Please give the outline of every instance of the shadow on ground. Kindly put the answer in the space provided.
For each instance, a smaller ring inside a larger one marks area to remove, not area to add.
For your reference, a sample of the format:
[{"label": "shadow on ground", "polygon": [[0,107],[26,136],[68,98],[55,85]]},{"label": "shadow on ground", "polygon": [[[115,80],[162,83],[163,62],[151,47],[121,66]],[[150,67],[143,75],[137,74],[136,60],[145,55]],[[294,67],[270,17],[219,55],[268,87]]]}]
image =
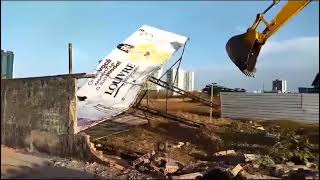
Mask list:
[{"label": "shadow on ground", "polygon": [[99,176],[85,172],[64,167],[55,167],[51,165],[42,165],[40,166],[36,164],[32,163],[31,166],[24,166],[22,165],[16,166],[4,164],[1,166],[12,166],[12,168],[8,168],[5,174],[1,172],[1,179],[102,179]]}]

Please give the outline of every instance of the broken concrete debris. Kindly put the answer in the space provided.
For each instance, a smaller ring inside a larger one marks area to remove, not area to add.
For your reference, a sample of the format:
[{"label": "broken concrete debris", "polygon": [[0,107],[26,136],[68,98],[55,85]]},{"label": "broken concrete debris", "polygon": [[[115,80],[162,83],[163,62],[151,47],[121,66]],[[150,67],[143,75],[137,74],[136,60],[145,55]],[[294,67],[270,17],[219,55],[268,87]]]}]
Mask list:
[{"label": "broken concrete debris", "polygon": [[229,171],[233,177],[237,176],[237,174],[244,168],[239,164],[230,170]]},{"label": "broken concrete debris", "polygon": [[[172,123],[166,120],[161,119],[151,121],[152,125],[151,128],[147,126],[137,126],[124,133],[116,134],[108,137],[108,139],[100,139],[95,142],[96,147],[108,154],[115,154],[128,162],[129,166],[117,167],[111,163],[107,166],[121,172],[125,178],[135,178],[135,173],[147,174],[155,178],[166,179],[250,179],[277,179],[285,178],[302,168],[306,174],[305,177],[316,176],[310,172],[316,172],[315,168],[316,164],[308,163],[304,166],[287,163],[284,161],[278,161],[272,156],[273,163],[266,163],[262,158],[270,152],[264,150],[277,141],[278,134],[283,136],[282,132],[271,129],[269,125],[258,125],[255,123],[222,122],[213,122],[216,123],[226,123],[222,127],[212,124],[208,125],[206,129],[202,128],[193,128],[177,123]],[[221,142],[222,146],[218,148],[214,147]],[[187,135],[183,134],[186,132],[190,133]],[[268,142],[261,142],[268,139]],[[223,139],[220,142],[219,138]]]},{"label": "broken concrete debris", "polygon": [[309,162],[307,162],[306,165],[307,167],[313,169],[317,169],[317,164]]},{"label": "broken concrete debris", "polygon": [[150,152],[146,154],[145,154],[131,163],[133,164],[131,165],[135,166],[143,162],[148,162],[149,161],[150,163],[149,158],[151,158],[154,154],[155,156],[155,151],[154,150]]},{"label": "broken concrete debris", "polygon": [[[173,179],[210,179],[214,178],[223,179],[232,179],[236,177],[244,179],[280,179],[288,176],[293,174],[298,171],[305,172],[304,176],[309,177],[315,177],[318,175],[312,172],[316,171],[317,165],[313,163],[308,163],[305,165],[296,165],[292,162],[288,162],[284,164],[271,164],[266,168],[270,169],[271,174],[262,174],[255,172],[251,173],[247,172],[243,165],[252,163],[252,167],[256,169],[260,168],[258,164],[251,162],[257,162],[261,156],[256,154],[243,154],[245,159],[242,164],[238,164],[234,166],[227,165],[217,164],[212,168],[208,169],[210,165],[210,161],[202,161],[199,163],[184,164],[171,158],[168,158],[166,153],[152,151],[145,154],[133,161],[133,167],[135,166],[138,171],[145,173],[156,172],[165,176],[170,177]],[[233,157],[237,153],[233,150],[227,150],[223,151],[220,151],[214,154],[216,156],[229,156]],[[199,169],[196,168],[203,167]],[[133,168],[131,171],[135,169]]]},{"label": "broken concrete debris", "polygon": [[[290,177],[303,177],[303,179],[320,179],[317,170],[317,164],[308,162],[304,165],[297,165],[292,162],[288,162],[281,164],[269,165],[268,170],[269,168],[270,174],[262,174],[256,171],[248,173],[246,166],[250,164],[254,166],[256,162],[262,156],[255,154],[242,154],[233,150],[220,151],[214,154],[216,156],[223,157],[227,156],[232,158],[235,155],[241,155],[245,158],[242,163],[235,165],[230,165],[207,161],[201,161],[185,164],[176,160],[173,158],[169,158],[167,153],[152,151],[149,152],[132,161],[132,166],[128,167],[122,166],[116,163],[113,163],[112,159],[122,160],[120,157],[109,155],[105,155],[109,160],[107,165],[101,165],[95,162],[91,163],[87,162],[82,164],[72,159],[64,160],[66,159],[54,159],[52,165],[59,167],[64,167],[83,168],[85,171],[94,173],[99,177],[110,177],[111,175],[127,179],[151,179],[149,178],[172,179],[280,179]],[[108,169],[112,169],[115,174],[111,174]],[[178,143],[175,145],[182,145],[182,143]],[[259,166],[254,168],[259,168]]]},{"label": "broken concrete debris", "polygon": [[185,174],[178,176],[172,176],[172,179],[175,179],[173,180],[178,179],[195,179],[203,176],[203,173],[197,172],[195,173]]},{"label": "broken concrete debris", "polygon": [[183,142],[178,142],[178,144],[176,145],[171,146],[174,148],[180,148],[186,144]]},{"label": "broken concrete debris", "polygon": [[236,155],[236,152],[233,150],[227,150],[223,151],[220,151],[216,153],[214,153],[214,156],[223,156],[232,155]]},{"label": "broken concrete debris", "polygon": [[251,127],[258,130],[265,131],[265,128],[263,126],[256,123],[254,123],[251,121],[248,122],[251,124],[253,124]]},{"label": "broken concrete debris", "polygon": [[271,176],[258,174],[250,174],[245,171],[242,171],[238,174],[240,174],[240,176],[244,178],[250,180],[248,179],[253,180],[264,180],[269,179],[267,180],[272,179],[282,179],[280,178]]},{"label": "broken concrete debris", "polygon": [[250,162],[255,161],[261,157],[260,155],[252,154],[244,154],[245,160],[246,162]]},{"label": "broken concrete debris", "polygon": [[256,129],[264,131],[265,129],[261,126],[257,127]]},{"label": "broken concrete debris", "polygon": [[295,163],[291,162],[286,162],[287,167],[288,166],[292,166],[291,167],[295,165]]},{"label": "broken concrete debris", "polygon": [[178,164],[174,161],[170,159],[168,159],[168,160],[165,167],[165,174],[172,174],[178,171],[179,168]]},{"label": "broken concrete debris", "polygon": [[[298,167],[294,168],[287,170],[281,171],[277,174],[273,173],[268,173],[264,174],[258,173],[259,165],[255,162],[262,156],[255,154],[241,154],[244,158],[243,163],[248,164],[252,163],[255,168],[257,169],[256,172],[252,172],[248,173],[243,167],[244,164],[229,167],[220,166],[216,167],[212,170],[208,170],[208,165],[211,161],[201,161],[203,168],[199,171],[193,162],[191,164],[194,164],[190,171],[185,171],[188,166],[190,167],[190,164],[184,165],[182,168],[177,168],[180,166],[173,166],[171,173],[167,173],[164,168],[159,165],[155,166],[159,169],[156,171],[161,172],[174,179],[212,179],[212,177],[216,179],[231,179],[237,177],[244,179],[279,179],[283,178],[288,177],[289,173],[293,175],[292,171],[297,171],[300,169]],[[232,158],[236,154],[240,154],[242,153],[237,153],[233,150],[227,150],[225,151],[219,151],[216,155],[220,157],[226,156]],[[167,161],[164,154],[161,158],[157,158],[167,165],[169,165],[164,167],[170,166],[174,163],[166,163]],[[313,173],[313,174],[309,171],[305,171],[305,177],[315,177],[318,175]],[[314,164],[308,164],[308,166],[314,167]],[[293,164],[287,163],[291,166]],[[289,166],[285,164],[284,166]]]},{"label": "broken concrete debris", "polygon": [[85,162],[78,160],[67,158],[55,157],[51,157],[50,160],[51,164],[48,164],[57,167],[62,167],[75,170],[78,171],[84,171],[94,175],[96,177],[100,179],[115,179],[113,178],[120,179],[131,179],[129,178],[134,177],[137,179],[148,179],[152,178],[152,176],[141,173],[137,171],[132,170],[125,174],[120,172],[122,171],[117,168],[114,168],[114,166],[104,164],[100,164],[95,162],[91,163],[89,162]]}]

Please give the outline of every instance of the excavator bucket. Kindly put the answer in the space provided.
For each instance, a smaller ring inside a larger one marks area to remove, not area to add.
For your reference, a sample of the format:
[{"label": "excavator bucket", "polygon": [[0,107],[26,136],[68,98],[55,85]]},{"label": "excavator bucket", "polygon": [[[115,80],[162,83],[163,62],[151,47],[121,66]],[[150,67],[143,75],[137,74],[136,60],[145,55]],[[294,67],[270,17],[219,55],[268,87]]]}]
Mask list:
[{"label": "excavator bucket", "polygon": [[260,50],[263,44],[259,43],[257,37],[258,39],[258,34],[255,30],[249,29],[246,33],[235,36],[229,39],[226,45],[226,50],[228,54],[229,57],[238,68],[247,76],[254,77],[254,72],[255,74],[256,68],[255,67]]}]

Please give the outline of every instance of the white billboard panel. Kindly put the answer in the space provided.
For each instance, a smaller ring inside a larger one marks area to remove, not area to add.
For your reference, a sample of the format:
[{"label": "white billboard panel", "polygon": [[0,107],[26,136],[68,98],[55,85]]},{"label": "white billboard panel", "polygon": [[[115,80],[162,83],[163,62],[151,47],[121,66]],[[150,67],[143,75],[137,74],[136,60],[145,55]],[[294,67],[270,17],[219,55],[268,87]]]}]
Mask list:
[{"label": "white billboard panel", "polygon": [[145,25],[144,25],[123,42],[117,45],[117,47],[100,62],[95,72],[96,76],[97,77],[88,79],[86,83],[78,89],[77,94],[78,99],[77,104],[78,130],[79,131],[95,125],[103,121],[111,118],[129,109],[136,99],[143,83],[147,81],[149,76],[155,71],[164,63],[170,59],[174,53],[186,43],[187,37]]}]

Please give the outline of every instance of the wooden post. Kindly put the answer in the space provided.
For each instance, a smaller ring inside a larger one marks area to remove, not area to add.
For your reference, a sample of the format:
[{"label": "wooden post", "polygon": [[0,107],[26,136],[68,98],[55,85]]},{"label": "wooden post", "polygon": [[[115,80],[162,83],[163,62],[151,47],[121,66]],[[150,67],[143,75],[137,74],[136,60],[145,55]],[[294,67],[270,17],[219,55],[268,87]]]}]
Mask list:
[{"label": "wooden post", "polygon": [[68,48],[69,62],[69,74],[72,74],[72,43],[68,43]]}]

